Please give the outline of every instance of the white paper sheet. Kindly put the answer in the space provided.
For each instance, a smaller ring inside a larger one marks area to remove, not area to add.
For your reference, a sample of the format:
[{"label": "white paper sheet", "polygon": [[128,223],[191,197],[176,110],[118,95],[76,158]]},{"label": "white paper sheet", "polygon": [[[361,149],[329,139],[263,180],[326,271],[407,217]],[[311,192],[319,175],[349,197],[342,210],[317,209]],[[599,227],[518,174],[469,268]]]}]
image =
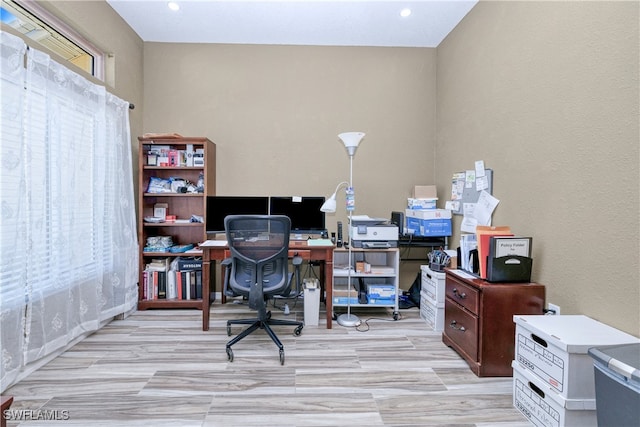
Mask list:
[{"label": "white paper sheet", "polygon": [[478,222],[478,225],[484,225],[491,226],[491,218],[492,214],[499,202],[499,200],[491,195],[487,192],[483,190],[480,194],[479,198],[474,211],[474,215]]}]

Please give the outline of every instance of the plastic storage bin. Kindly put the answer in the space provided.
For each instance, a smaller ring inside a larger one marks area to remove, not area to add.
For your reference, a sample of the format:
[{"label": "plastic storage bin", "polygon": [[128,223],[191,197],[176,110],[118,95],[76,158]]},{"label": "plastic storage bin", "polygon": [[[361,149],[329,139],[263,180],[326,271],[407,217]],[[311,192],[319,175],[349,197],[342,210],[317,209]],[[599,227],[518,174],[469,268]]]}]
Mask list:
[{"label": "plastic storage bin", "polygon": [[598,427],[636,427],[640,425],[640,344],[629,344],[604,348],[592,348],[587,352],[594,360],[594,367]]}]

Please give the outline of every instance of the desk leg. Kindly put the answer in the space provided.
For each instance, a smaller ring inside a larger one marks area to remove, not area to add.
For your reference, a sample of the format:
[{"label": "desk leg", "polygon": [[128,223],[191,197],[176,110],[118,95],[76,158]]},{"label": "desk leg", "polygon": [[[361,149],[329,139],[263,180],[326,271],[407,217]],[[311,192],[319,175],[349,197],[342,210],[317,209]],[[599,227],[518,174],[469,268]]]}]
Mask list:
[{"label": "desk leg", "polygon": [[332,292],[333,270],[333,250],[331,250],[326,253],[324,264],[324,272],[325,294],[326,322],[326,329],[332,329],[333,316],[332,299]]},{"label": "desk leg", "polygon": [[[202,331],[209,331],[210,305],[210,278],[212,277],[211,272],[211,261],[205,259],[203,262],[203,267],[202,276],[203,284],[202,307],[202,318],[203,322]],[[212,264],[215,265],[215,262]],[[215,292],[215,285],[214,290]]]},{"label": "desk leg", "polygon": [[221,304],[226,304],[226,298],[227,300],[224,290],[225,292],[225,276],[226,272],[225,271],[226,267],[221,265],[220,270],[220,275],[219,279],[221,284]]}]

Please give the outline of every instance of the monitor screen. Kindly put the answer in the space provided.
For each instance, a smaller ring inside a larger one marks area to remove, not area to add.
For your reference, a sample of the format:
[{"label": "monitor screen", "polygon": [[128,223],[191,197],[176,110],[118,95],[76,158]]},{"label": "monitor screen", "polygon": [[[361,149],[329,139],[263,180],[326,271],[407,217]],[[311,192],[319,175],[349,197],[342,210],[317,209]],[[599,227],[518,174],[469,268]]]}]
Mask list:
[{"label": "monitor screen", "polygon": [[267,215],[269,212],[269,198],[266,196],[208,196],[205,222],[207,234],[225,233],[224,220],[227,215],[243,214],[252,214]]},{"label": "monitor screen", "polygon": [[270,214],[275,215],[285,215],[289,217],[291,221],[291,234],[320,234],[326,229],[325,224],[325,213],[319,210],[325,201],[323,196],[313,197],[315,196],[293,197],[280,197],[272,196],[270,199]]}]

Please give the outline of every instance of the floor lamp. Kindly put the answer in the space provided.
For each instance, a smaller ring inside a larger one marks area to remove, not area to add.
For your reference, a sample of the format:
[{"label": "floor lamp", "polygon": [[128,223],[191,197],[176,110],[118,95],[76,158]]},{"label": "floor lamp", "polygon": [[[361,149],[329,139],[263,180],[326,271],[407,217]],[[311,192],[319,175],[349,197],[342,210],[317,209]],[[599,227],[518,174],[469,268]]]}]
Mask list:
[{"label": "floor lamp", "polygon": [[326,212],[336,212],[336,195],[338,190],[343,184],[347,184],[346,193],[346,207],[349,217],[348,232],[348,281],[347,304],[347,313],[338,316],[337,321],[339,325],[347,327],[355,327],[360,325],[361,321],[357,316],[351,313],[351,283],[352,278],[351,274],[353,269],[352,258],[352,218],[355,207],[355,203],[353,185],[353,158],[358,147],[365,134],[361,132],[348,132],[337,135],[344,145],[349,156],[350,168],[349,182],[343,182],[338,185],[335,192],[321,207],[321,211]]}]

